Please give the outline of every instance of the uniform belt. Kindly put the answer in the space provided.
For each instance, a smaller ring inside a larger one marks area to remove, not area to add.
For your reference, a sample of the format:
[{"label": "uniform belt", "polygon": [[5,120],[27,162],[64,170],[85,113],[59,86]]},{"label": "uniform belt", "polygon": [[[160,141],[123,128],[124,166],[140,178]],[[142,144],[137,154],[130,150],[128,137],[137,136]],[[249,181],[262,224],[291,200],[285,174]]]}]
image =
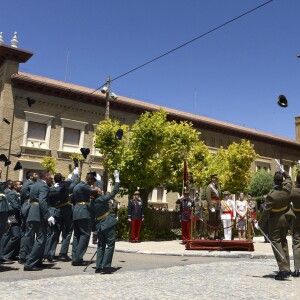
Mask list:
[{"label": "uniform belt", "polygon": [[39,202],[37,201],[30,201],[30,204],[39,204]]},{"label": "uniform belt", "polygon": [[212,197],[211,200],[216,201],[221,199],[217,197]]},{"label": "uniform belt", "polygon": [[103,219],[111,213],[109,211],[99,217],[95,219],[99,221]]},{"label": "uniform belt", "polygon": [[275,212],[281,212],[287,210],[288,206],[285,206],[285,207],[277,209],[272,209],[272,213],[273,212],[277,213]]},{"label": "uniform belt", "polygon": [[79,202],[75,203],[75,205],[87,205],[90,203],[86,202]]},{"label": "uniform belt", "polygon": [[70,204],[68,201],[59,205],[53,206],[56,208],[61,208],[66,206]]}]

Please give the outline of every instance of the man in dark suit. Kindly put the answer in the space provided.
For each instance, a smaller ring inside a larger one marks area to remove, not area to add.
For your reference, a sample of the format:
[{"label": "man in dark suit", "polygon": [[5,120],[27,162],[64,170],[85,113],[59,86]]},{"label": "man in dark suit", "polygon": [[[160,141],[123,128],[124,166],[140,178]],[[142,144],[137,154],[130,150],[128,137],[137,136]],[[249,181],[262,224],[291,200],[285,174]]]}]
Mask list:
[{"label": "man in dark suit", "polygon": [[111,213],[109,205],[109,201],[118,193],[120,184],[119,177],[119,171],[114,171],[115,184],[114,188],[110,194],[104,195],[102,190],[98,187],[95,188],[98,194],[92,198],[94,198],[91,202],[91,214],[92,228],[96,229],[98,242],[97,246],[97,250],[96,267],[95,273],[111,273],[111,265],[115,246],[115,242],[116,236],[114,227],[117,222],[117,219]]},{"label": "man in dark suit", "polygon": [[21,236],[19,256],[19,263],[24,264],[28,256],[31,251],[34,241],[35,235],[34,237],[33,231],[28,228],[27,218],[30,206],[29,201],[30,190],[33,185],[38,179],[38,174],[32,171],[28,171],[26,174],[26,180],[22,187],[20,194],[21,200],[21,208],[20,212],[21,218]]},{"label": "man in dark suit", "polygon": [[58,173],[54,175],[54,186],[50,187],[50,191],[48,201],[48,207],[49,209],[55,217],[56,222],[55,226],[48,228],[48,232],[46,245],[45,250],[45,257],[49,262],[53,261],[58,241],[60,234],[63,230],[66,237],[63,239],[59,255],[59,259],[65,261],[71,261],[68,255],[68,250],[73,227],[72,212],[73,209],[71,204],[69,201],[69,197],[78,181],[78,169],[73,171],[73,175],[70,180],[64,181],[62,174]]},{"label": "man in dark suit", "polygon": [[[4,193],[0,193],[0,256],[3,249],[3,236],[5,236],[5,233],[7,229],[8,216],[9,210],[9,206],[6,197]],[[7,261],[4,258],[0,257],[0,262],[2,263]]]},{"label": "man in dark suit", "polygon": [[24,271],[37,271],[41,270],[43,266],[42,261],[44,254],[45,247],[47,235],[47,225],[52,226],[55,224],[55,220],[53,216],[49,213],[47,202],[49,195],[49,186],[52,181],[51,173],[46,170],[39,173],[40,181],[36,182],[31,188],[30,193],[30,207],[27,220],[28,224],[29,230],[32,230],[36,237],[32,248],[28,258],[24,266]]}]

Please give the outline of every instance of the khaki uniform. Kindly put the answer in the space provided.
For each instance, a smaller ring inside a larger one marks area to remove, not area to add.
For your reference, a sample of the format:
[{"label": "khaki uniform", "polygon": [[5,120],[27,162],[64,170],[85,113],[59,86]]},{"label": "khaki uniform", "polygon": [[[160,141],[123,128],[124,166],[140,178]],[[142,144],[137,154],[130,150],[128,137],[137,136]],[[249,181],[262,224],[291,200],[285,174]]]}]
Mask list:
[{"label": "khaki uniform", "polygon": [[201,219],[204,221],[200,223],[200,237],[208,238],[208,233],[207,224],[209,220],[209,213],[208,204],[207,200],[201,200]]},{"label": "khaki uniform", "polygon": [[266,200],[266,206],[259,220],[258,224],[262,229],[269,218],[269,237],[272,242],[277,249],[283,256],[283,260],[278,253],[273,249],[274,254],[280,271],[290,271],[290,265],[288,245],[286,236],[288,232],[289,224],[295,216],[290,207],[291,194],[292,184],[291,179],[286,173],[282,173],[286,179],[282,185],[275,186],[268,194]]},{"label": "khaki uniform", "polygon": [[293,232],[294,252],[295,269],[300,271],[300,184],[298,184],[292,189],[291,196],[291,200],[293,204],[293,210],[296,217],[296,218],[293,224]]},{"label": "khaki uniform", "polygon": [[[208,228],[210,238],[215,239],[219,237],[220,217],[220,191],[219,191],[217,186],[212,183],[210,184],[209,184],[206,190],[206,198],[208,203],[209,213],[209,221],[208,223],[211,227]],[[213,209],[214,207],[215,211],[216,212],[211,212],[212,207]]]}]

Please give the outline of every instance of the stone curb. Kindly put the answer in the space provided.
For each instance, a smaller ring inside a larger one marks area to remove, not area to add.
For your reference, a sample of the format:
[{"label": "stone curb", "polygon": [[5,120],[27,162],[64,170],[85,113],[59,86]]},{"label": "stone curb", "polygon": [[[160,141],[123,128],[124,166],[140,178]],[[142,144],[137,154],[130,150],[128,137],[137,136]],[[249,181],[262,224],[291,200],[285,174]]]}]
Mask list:
[{"label": "stone curb", "polygon": [[151,255],[155,255],[176,256],[180,256],[195,257],[199,256],[200,257],[209,257],[230,258],[240,258],[261,259],[269,259],[274,258],[274,254],[256,253],[232,253],[212,252],[206,253],[208,252],[200,252],[200,251],[196,253],[181,252],[161,251],[152,251],[142,250],[122,249],[115,249],[115,252],[126,253],[144,254]]}]

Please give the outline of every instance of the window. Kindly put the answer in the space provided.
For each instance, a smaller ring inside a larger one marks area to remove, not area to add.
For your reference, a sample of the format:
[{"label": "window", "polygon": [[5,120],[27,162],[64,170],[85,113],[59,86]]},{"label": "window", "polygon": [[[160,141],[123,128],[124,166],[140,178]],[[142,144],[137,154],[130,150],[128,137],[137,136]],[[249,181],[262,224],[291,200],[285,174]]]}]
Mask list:
[{"label": "window", "polygon": [[35,122],[30,121],[29,123],[28,121],[28,128],[27,139],[30,140],[45,141],[46,135],[46,131],[47,127],[46,124]]},{"label": "window", "polygon": [[51,127],[51,123],[54,118],[53,116],[36,113],[25,111],[25,118],[24,131],[23,146],[38,148],[45,149],[49,149],[50,139]]},{"label": "window", "polygon": [[269,163],[258,161],[255,162],[256,167],[256,171],[258,171],[262,169],[266,171],[266,172],[270,172],[271,170],[271,168],[270,163]]},{"label": "window", "polygon": [[67,119],[61,118],[62,125],[61,126],[60,152],[61,151],[73,153],[80,153],[80,148],[84,147],[84,140],[85,128],[88,123],[84,122]]},{"label": "window", "polygon": [[66,145],[76,146],[79,147],[80,139],[80,130],[76,129],[68,128],[64,128],[64,140],[63,144]]}]

